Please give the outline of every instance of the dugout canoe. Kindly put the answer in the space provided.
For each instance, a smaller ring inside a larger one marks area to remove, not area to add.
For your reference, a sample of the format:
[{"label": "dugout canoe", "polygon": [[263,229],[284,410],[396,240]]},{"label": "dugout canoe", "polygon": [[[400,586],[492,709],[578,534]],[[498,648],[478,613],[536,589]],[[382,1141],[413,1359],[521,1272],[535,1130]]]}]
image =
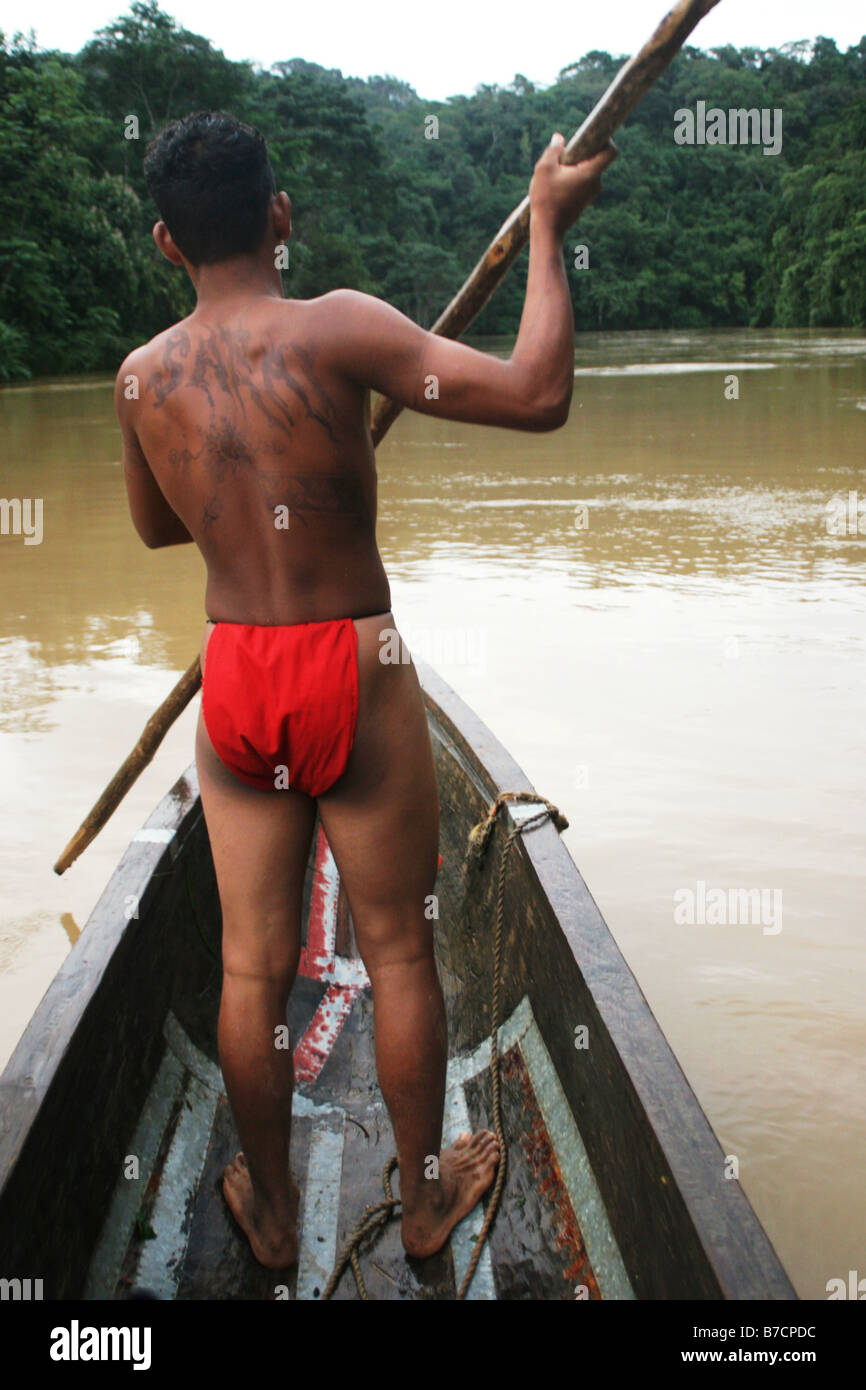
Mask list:
[{"label": "dugout canoe", "polygon": [[[220,1172],[238,1146],[217,1063],[220,921],[213,867],[193,766],[182,775],[132,842],[0,1078],[0,1269],[5,1278],[41,1279],[44,1299],[121,1299],[143,1288],[159,1299],[317,1299],[365,1205],[382,1200],[381,1173],[394,1142],[375,1076],[369,983],[355,945],[350,912],[321,827],[314,834],[305,892],[305,936],[301,970],[288,1010],[297,1066],[291,1158],[302,1188],[299,1264],[284,1276],[257,1265],[220,1197]],[[517,837],[509,851],[499,1047],[508,1166],[501,1204],[467,1296],[471,1299],[793,1299],[795,1292],[738,1181],[726,1177],[724,1153],[556,828],[549,820]],[[468,837],[502,790],[534,790],[506,750],[436,673],[418,661],[436,762],[442,808],[436,949],[450,1018],[446,1138],[465,1128],[491,1124],[489,1045],[493,921],[499,852],[506,832],[539,807],[512,804],[501,813],[482,864],[464,869]],[[404,1258],[395,1221],[361,1255],[370,1298],[454,1299],[484,1216],[481,1206],[456,1229],[449,1247],[423,1263]],[[345,1271],[334,1298],[358,1298],[351,1270]]]}]

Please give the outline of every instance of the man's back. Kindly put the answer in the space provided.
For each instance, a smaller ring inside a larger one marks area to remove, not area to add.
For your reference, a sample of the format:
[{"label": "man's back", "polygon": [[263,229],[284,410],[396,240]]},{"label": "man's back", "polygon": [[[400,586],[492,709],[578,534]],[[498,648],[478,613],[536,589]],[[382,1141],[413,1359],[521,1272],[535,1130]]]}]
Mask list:
[{"label": "man's back", "polygon": [[129,356],[120,375],[139,378],[139,400],[131,412],[135,435],[161,492],[202,552],[208,568],[207,611],[212,617],[235,622],[294,623],[388,611],[389,590],[376,545],[376,472],[369,430],[369,393],[335,366],[334,345],[340,331],[338,302],[331,295],[305,302],[253,294],[233,297],[196,312]]},{"label": "man's back", "polygon": [[[124,438],[124,465],[133,521],[148,546],[196,541],[209,568],[205,606],[210,619],[275,626],[381,614],[390,610],[390,590],[376,545],[376,471],[369,425],[369,390],[375,390],[409,408],[444,418],[530,431],[556,429],[566,421],[573,385],[573,323],[561,241],[570,220],[596,195],[608,153],[573,168],[560,165],[554,142],[538,162],[531,186],[530,251],[525,305],[518,339],[507,361],[427,332],[381,299],[345,288],[309,301],[285,300],[274,251],[291,233],[290,203],[285,192],[275,193],[261,137],[224,116],[204,114],[169,127],[150,156],[148,178],[182,236],[179,244],[163,220],[153,228],[157,244],[170,261],[185,266],[197,290],[197,307],[190,316],[129,355],[117,375],[115,399]],[[257,223],[247,216],[253,193],[260,202]]]}]

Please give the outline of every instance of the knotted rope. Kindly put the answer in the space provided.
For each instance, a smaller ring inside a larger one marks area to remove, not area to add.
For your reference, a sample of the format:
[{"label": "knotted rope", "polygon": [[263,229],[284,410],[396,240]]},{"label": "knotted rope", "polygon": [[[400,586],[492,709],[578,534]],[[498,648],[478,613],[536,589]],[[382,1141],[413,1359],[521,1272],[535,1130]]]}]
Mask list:
[{"label": "knotted rope", "polygon": [[382,1177],[385,1200],[374,1207],[367,1204],[365,1210],[336,1263],[322,1296],[323,1301],[329,1299],[337,1286],[347,1263],[351,1263],[359,1295],[362,1300],[369,1301],[361,1270],[358,1248],[365,1237],[389,1222],[394,1213],[394,1208],[400,1204],[400,1199],[393,1196],[390,1177],[397,1164],[397,1156],[393,1155],[384,1166]]},{"label": "knotted rope", "polygon": [[[507,1163],[505,1135],[502,1121],[498,1037],[501,1007],[501,959],[504,930],[505,887],[509,848],[515,838],[530,829],[536,828],[550,816],[559,832],[568,827],[568,820],[553,803],[533,792],[504,791],[492,803],[485,819],[470,830],[464,868],[480,867],[489,845],[499,811],[509,801],[542,804],[544,809],[517,822],[505,839],[500,856],[497,886],[493,948],[493,980],[490,1041],[491,1045],[490,1076],[491,1080],[493,1123],[500,1151],[496,1178],[483,1223],[468,1267],[457,1294],[457,1301],[464,1299],[476,1269],[495,1217],[505,1182]],[[360,1299],[369,1300],[361,1269],[358,1249],[364,1238],[391,1221],[401,1200],[393,1196],[390,1179],[398,1160],[394,1154],[385,1166],[382,1177],[386,1199],[374,1207],[368,1204],[336,1263],[322,1297],[323,1301],[331,1297],[347,1264],[351,1263]]]}]

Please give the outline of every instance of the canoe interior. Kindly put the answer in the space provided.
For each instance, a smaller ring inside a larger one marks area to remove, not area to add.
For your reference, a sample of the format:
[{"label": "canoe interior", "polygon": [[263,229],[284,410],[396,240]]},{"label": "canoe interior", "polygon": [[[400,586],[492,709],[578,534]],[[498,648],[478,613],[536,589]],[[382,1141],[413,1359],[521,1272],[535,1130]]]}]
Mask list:
[{"label": "canoe interior", "polygon": [[[216,1023],[220,989],[218,896],[193,767],[188,769],[132,843],[0,1079],[0,1266],[7,1277],[42,1278],[46,1298],[121,1298],[142,1287],[161,1299],[317,1299],[365,1204],[382,1200],[381,1171],[395,1144],[375,1075],[370,988],[355,942],[349,907],[322,829],[316,826],[306,881],[304,951],[287,1018],[297,1062],[291,1163],[301,1186],[300,1261],[289,1271],[273,1273],[259,1267],[223,1204],[219,1175],[239,1146],[217,1063]],[[500,1210],[470,1289],[471,1299],[631,1299],[794,1298],[794,1292],[738,1183],[725,1177],[724,1155],[556,830],[549,822],[517,839],[509,854],[500,1046],[508,1172]],[[464,867],[468,834],[501,789],[532,790],[524,775],[484,726],[430,669],[420,663],[442,802],[436,950],[450,1019],[445,1141],[464,1128],[491,1125],[489,1049],[493,909],[499,853],[506,830],[535,807],[503,814],[482,867]],[[405,1258],[394,1221],[361,1256],[370,1298],[454,1299],[484,1214],[481,1205],[456,1230],[447,1249],[423,1263]],[[333,1296],[358,1297],[349,1270]]]}]

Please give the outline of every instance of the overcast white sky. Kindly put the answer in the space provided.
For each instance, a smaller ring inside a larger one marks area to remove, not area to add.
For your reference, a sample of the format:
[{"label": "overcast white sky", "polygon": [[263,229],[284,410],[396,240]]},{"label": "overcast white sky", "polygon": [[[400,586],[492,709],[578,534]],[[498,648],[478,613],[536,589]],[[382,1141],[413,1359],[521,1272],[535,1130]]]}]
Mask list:
[{"label": "overcast white sky", "polygon": [[[388,73],[408,82],[424,97],[440,99],[456,93],[471,93],[479,83],[509,83],[518,71],[540,84],[553,81],[559,69],[593,48],[629,55],[647,38],[667,8],[666,0],[610,0],[606,3],[567,4],[562,0],[534,0],[527,4],[498,5],[489,0],[322,0],[299,4],[294,0],[246,0],[220,5],[211,0],[162,0],[161,7],[187,29],[206,36],[232,59],[251,59],[264,65],[298,56],[359,76]],[[866,31],[866,6],[859,0],[722,0],[697,28],[691,42],[705,48],[728,43],[769,47],[821,34],[835,39],[841,49],[858,42]],[[124,0],[0,0],[0,29],[9,34],[32,27],[41,46],[76,52],[98,28],[129,9]]]}]

